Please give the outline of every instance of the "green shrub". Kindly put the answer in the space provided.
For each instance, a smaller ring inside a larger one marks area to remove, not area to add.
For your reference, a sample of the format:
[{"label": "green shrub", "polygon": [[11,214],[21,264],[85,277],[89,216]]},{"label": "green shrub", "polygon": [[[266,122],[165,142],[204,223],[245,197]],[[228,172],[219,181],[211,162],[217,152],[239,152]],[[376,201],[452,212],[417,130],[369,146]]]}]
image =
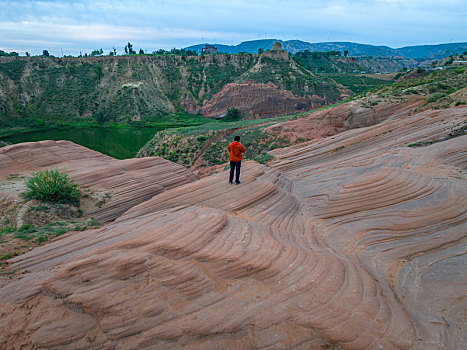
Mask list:
[{"label": "green shrub", "polygon": [[238,111],[237,109],[232,107],[233,108],[228,108],[226,113],[226,117],[229,118],[234,118],[238,117],[239,113],[238,115]]},{"label": "green shrub", "polygon": [[63,202],[70,202],[78,205],[80,195],[77,184],[69,178],[68,174],[61,173],[56,169],[51,170],[46,170],[37,172],[32,174],[33,176],[25,180],[26,189],[25,196],[30,199],[37,199],[42,201]]},{"label": "green shrub", "polygon": [[341,146],[340,146],[334,149],[333,152],[336,152],[344,149],[346,147],[343,145]]},{"label": "green shrub", "polygon": [[29,224],[24,224],[16,231],[21,232],[23,232],[30,229],[31,227],[31,225]]},{"label": "green shrub", "polygon": [[443,97],[443,94],[439,93],[436,93],[431,95],[427,98],[427,102],[429,103],[432,103],[437,101]]},{"label": "green shrub", "polygon": [[272,155],[267,153],[268,152],[264,152],[260,155],[255,157],[254,160],[259,163],[264,164],[268,163],[270,161],[275,158]]}]

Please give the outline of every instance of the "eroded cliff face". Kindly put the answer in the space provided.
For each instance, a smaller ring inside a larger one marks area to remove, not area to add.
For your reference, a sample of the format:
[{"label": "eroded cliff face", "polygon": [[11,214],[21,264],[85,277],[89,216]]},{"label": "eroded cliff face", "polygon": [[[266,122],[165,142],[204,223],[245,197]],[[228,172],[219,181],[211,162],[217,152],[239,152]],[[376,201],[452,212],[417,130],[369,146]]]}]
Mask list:
[{"label": "eroded cliff face", "polygon": [[304,69],[297,66],[293,60],[289,58],[288,53],[280,48],[280,43],[279,46],[261,54],[256,64],[236,79],[235,83],[225,85],[213,98],[204,102],[197,112],[206,117],[222,118],[226,116],[226,111],[230,108],[234,108],[247,119],[285,115],[311,110],[322,106],[327,103],[334,102],[344,97],[339,89],[332,82],[321,79]]},{"label": "eroded cliff face", "polygon": [[[284,103],[283,95],[293,94],[295,99],[305,98],[308,102],[300,107],[312,108],[309,96],[317,95],[322,103],[334,102],[340,98],[339,86],[334,82],[315,76],[303,69],[299,70],[289,58],[274,54],[263,56],[262,60],[268,59],[268,66],[263,63],[258,55],[210,55],[195,57],[145,55],[77,58],[0,57],[0,121],[6,125],[14,121],[17,125],[28,120],[81,120],[87,117],[119,121],[158,120],[182,107],[189,113],[203,112],[207,115],[217,114],[222,104],[217,104],[214,109],[208,107],[217,103],[209,101],[228,84],[248,80],[256,83],[255,96],[261,98],[264,86],[265,100],[272,104]],[[263,113],[264,108],[251,102],[251,94],[242,100],[238,90],[225,89],[221,96],[226,99],[239,104],[244,113],[254,115]],[[265,84],[271,81],[276,84],[281,91],[274,97]],[[295,104],[287,104],[283,108],[288,114],[297,111]],[[225,95],[230,92],[237,94],[233,96]],[[271,74],[272,66],[276,70]]]},{"label": "eroded cliff face", "polygon": [[200,115],[219,119],[227,116],[228,109],[233,108],[237,109],[238,113],[248,119],[277,116],[297,113],[314,109],[319,107],[326,103],[326,99],[318,96],[299,97],[287,90],[279,89],[274,83],[263,84],[259,84],[249,81],[241,83],[227,84],[210,100],[205,102],[197,111]]},{"label": "eroded cliff face", "polygon": [[[4,348],[57,348],[70,349],[131,348],[252,349],[270,347],[280,349],[459,349],[463,346],[466,277],[465,272],[467,213],[467,135],[454,137],[453,130],[466,127],[467,111],[466,107],[399,115],[377,125],[347,131],[335,136],[274,151],[276,159],[269,167],[252,162],[242,165],[242,185],[228,185],[226,171],[163,192],[125,212],[117,220],[97,230],[70,233],[55,241],[9,261],[13,269],[26,272],[0,289],[0,340]],[[406,146],[420,142],[429,146],[414,148]]]}]

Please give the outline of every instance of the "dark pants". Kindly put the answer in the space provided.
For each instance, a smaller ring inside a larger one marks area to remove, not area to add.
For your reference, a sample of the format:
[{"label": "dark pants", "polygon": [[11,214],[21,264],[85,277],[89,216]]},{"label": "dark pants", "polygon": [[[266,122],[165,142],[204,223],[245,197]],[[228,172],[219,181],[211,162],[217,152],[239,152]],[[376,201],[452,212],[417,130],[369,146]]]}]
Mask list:
[{"label": "dark pants", "polygon": [[241,165],[241,161],[236,162],[232,161],[230,161],[230,173],[229,182],[233,182],[234,172],[236,172],[235,177],[235,182],[239,183],[240,171]]}]

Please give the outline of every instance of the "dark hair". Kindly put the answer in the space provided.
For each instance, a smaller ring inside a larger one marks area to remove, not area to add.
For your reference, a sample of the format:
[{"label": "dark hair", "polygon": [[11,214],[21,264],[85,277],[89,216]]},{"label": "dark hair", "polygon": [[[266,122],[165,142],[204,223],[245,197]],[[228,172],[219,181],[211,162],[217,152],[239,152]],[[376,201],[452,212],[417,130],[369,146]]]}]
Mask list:
[{"label": "dark hair", "polygon": [[240,135],[239,137],[238,135],[234,137],[234,141],[238,141],[236,142],[240,141]]}]

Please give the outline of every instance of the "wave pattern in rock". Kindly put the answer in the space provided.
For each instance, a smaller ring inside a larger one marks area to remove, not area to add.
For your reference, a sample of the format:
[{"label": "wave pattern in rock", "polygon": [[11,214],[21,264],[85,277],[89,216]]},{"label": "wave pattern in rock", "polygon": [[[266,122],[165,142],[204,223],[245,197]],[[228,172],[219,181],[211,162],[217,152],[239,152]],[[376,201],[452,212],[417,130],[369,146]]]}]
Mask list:
[{"label": "wave pattern in rock", "polygon": [[413,99],[405,102],[383,102],[375,107],[363,106],[361,100],[349,102],[329,109],[320,110],[312,112],[306,117],[288,121],[271,126],[265,129],[269,133],[283,137],[293,142],[298,138],[306,139],[310,140],[333,135],[351,129],[374,125],[382,122],[388,119],[393,119],[399,116],[407,115],[409,111],[421,105],[423,101],[419,99]]},{"label": "wave pattern in rock", "polygon": [[[442,111],[428,111],[409,117],[398,118],[369,128],[359,129],[313,143],[277,151],[277,161],[271,166],[285,173],[294,182],[294,195],[302,200],[307,219],[305,226],[310,225],[319,241],[323,244],[356,259],[373,276],[385,290],[394,290],[398,299],[411,316],[416,332],[416,349],[458,349],[463,347],[466,330],[464,323],[466,303],[465,292],[467,277],[465,273],[467,237],[467,186],[466,182],[467,162],[467,136],[451,137],[467,126],[467,108]],[[418,144],[429,145],[421,148],[406,147]]]},{"label": "wave pattern in rock", "polygon": [[[30,271],[21,278],[0,289],[1,341],[6,348],[118,348],[163,349],[173,348],[210,349],[230,348],[247,349],[457,349],[462,347],[466,281],[465,264],[467,135],[449,139],[451,131],[466,121],[466,107],[442,111],[431,111],[344,133],[333,138],[275,151],[276,160],[270,168],[251,162],[244,163],[241,186],[227,185],[227,173],[221,173],[166,191],[132,208],[113,222],[100,229],[64,235],[61,239],[13,259],[13,269]],[[435,143],[423,148],[408,148],[406,144],[423,140]]]},{"label": "wave pattern in rock", "polygon": [[4,147],[0,151],[0,175],[36,171],[48,168],[56,168],[65,172],[82,187],[108,192],[111,196],[111,200],[107,201],[101,208],[94,209],[86,214],[94,217],[101,222],[105,222],[113,220],[130,208],[142,202],[163,191],[195,180],[196,176],[185,168],[179,165],[158,157],[151,157],[135,159],[118,160],[68,141],[43,141],[18,144]]}]

